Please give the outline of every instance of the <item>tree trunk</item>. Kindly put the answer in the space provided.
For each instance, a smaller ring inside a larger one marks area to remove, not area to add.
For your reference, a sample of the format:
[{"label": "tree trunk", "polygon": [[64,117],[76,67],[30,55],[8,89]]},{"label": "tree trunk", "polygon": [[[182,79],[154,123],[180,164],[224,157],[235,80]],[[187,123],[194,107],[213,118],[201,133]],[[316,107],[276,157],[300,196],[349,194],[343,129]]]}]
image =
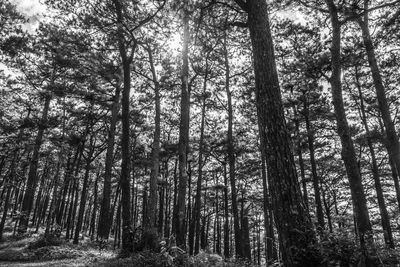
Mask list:
[{"label": "tree trunk", "polygon": [[374,247],[372,235],[372,229],[368,212],[367,204],[360,173],[357,162],[356,154],[345,112],[342,94],[341,77],[341,24],[339,20],[337,8],[333,1],[334,0],[325,0],[329,9],[331,18],[332,32],[331,57],[332,63],[332,72],[330,80],[333,103],[335,111],[337,124],[337,131],[341,140],[342,148],[342,158],[345,165],[350,187],[354,208],[357,228],[359,235],[360,243],[364,254],[367,256],[370,250]]},{"label": "tree trunk", "polygon": [[[395,126],[392,119],[388,102],[386,96],[385,89],[383,84],[381,75],[375,54],[375,50],[369,29],[368,16],[368,12],[365,12],[364,19],[360,18],[357,21],[362,31],[363,40],[365,47],[372,76],[374,85],[376,92],[378,103],[379,108],[386,132],[387,139],[389,151],[396,167],[398,173],[400,169],[400,146],[399,139],[396,132]],[[366,11],[368,8],[368,1],[364,0],[364,7]]]},{"label": "tree trunk", "polygon": [[229,168],[229,174],[231,190],[232,211],[234,224],[235,248],[235,253],[237,257],[242,257],[243,253],[240,224],[237,203],[237,191],[236,187],[235,166],[235,153],[234,149],[233,126],[233,119],[232,94],[230,88],[230,67],[228,59],[228,53],[227,38],[225,35],[224,42],[224,54],[225,76],[225,88],[227,96],[228,120],[227,145],[227,152]]},{"label": "tree trunk", "polygon": [[134,51],[136,47],[136,43],[134,43],[130,57],[127,54],[127,50],[125,42],[123,25],[124,25],[122,10],[120,0],[113,0],[116,12],[118,25],[117,34],[120,57],[122,61],[123,75],[122,108],[122,127],[121,150],[121,158],[122,156],[120,183],[121,187],[122,231],[122,256],[127,256],[133,250],[133,232],[131,228],[131,206],[130,200],[131,196],[130,175],[130,162],[131,164],[130,155],[130,119],[129,108],[130,103],[131,75],[130,68]]},{"label": "tree trunk", "polygon": [[316,211],[318,224],[319,228],[321,228],[317,230],[321,233],[325,226],[321,199],[320,186],[320,179],[317,173],[317,170],[315,158],[314,137],[314,131],[312,128],[309,116],[309,106],[306,94],[304,94],[303,105],[304,103],[304,112],[303,114],[305,119],[307,134],[308,143],[310,154],[310,160],[313,180],[313,184],[315,196]]},{"label": "tree trunk", "polygon": [[47,92],[45,97],[45,101],[40,122],[39,127],[38,133],[35,140],[32,157],[30,161],[29,172],[26,184],[26,189],[23,200],[22,204],[20,221],[19,222],[19,227],[18,231],[21,233],[25,233],[27,231],[29,219],[33,204],[34,200],[35,191],[37,186],[37,173],[39,158],[39,154],[46,125],[50,105],[51,97],[51,93]]},{"label": "tree trunk", "polygon": [[120,108],[120,95],[121,87],[118,80],[118,84],[115,88],[115,94],[113,98],[113,102],[111,112],[110,128],[108,133],[107,148],[105,162],[103,193],[102,201],[100,211],[99,221],[98,228],[98,237],[101,239],[108,239],[111,225],[110,205],[111,193],[111,186],[112,170],[114,155],[114,151],[115,137],[116,127],[118,119],[118,115]]},{"label": "tree trunk", "polygon": [[370,154],[371,155],[372,171],[375,187],[377,195],[379,209],[380,211],[382,227],[384,235],[384,239],[387,246],[394,249],[394,244],[392,230],[390,224],[390,220],[386,206],[381,183],[380,179],[379,170],[376,158],[373,142],[371,138],[371,134],[369,129],[367,117],[365,110],[364,100],[360,83],[359,78],[358,68],[356,66],[355,71],[356,84],[358,91],[360,103],[360,113],[361,117],[367,137],[367,142]]},{"label": "tree trunk", "polygon": [[294,159],[291,149],[291,140],[285,121],[273,47],[273,43],[270,30],[267,6],[266,2],[262,0],[254,0],[245,2],[241,1],[236,1],[248,14],[248,23],[252,45],[255,76],[257,112],[259,117],[260,135],[263,140],[266,158],[270,192],[275,218],[275,223],[279,233],[283,261],[286,266],[317,266],[321,258],[316,254],[313,259],[305,255],[304,250],[310,250],[316,241],[315,235],[309,215],[304,205],[298,182]]},{"label": "tree trunk", "polygon": [[190,102],[188,83],[189,67],[188,63],[189,35],[189,13],[185,6],[184,8],[183,13],[183,32],[184,30],[183,38],[182,61],[181,86],[181,97],[179,137],[179,175],[178,194],[176,206],[174,208],[174,213],[173,217],[174,225],[174,233],[176,236],[176,242],[178,247],[186,248],[185,213],[185,207],[187,183],[187,156],[189,137],[189,100]]},{"label": "tree trunk", "polygon": [[224,160],[223,164],[224,178],[224,256],[227,260],[230,256],[230,247],[229,242],[230,238],[229,219],[229,211],[228,190],[228,181],[226,163]]},{"label": "tree trunk", "polygon": [[192,219],[192,224],[189,229],[189,254],[191,255],[195,254],[199,254],[199,246],[194,246],[195,240],[199,240],[200,234],[200,227],[201,205],[201,197],[202,179],[203,173],[202,171],[204,163],[203,162],[204,137],[205,120],[206,112],[206,98],[208,75],[208,62],[206,58],[206,65],[203,84],[202,103],[201,119],[200,132],[199,149],[198,164],[198,177],[196,187],[196,191],[194,207]]},{"label": "tree trunk", "polygon": [[[79,209],[76,228],[75,229],[75,233],[73,242],[74,244],[78,244],[79,240],[79,236],[82,226],[84,213],[86,206],[86,201],[88,189],[88,186],[90,182],[89,179],[91,163],[92,163],[93,159],[94,148],[90,146],[90,151],[86,159],[86,165],[83,183],[81,196],[79,204]],[[91,139],[90,144],[92,146],[94,145],[93,135],[91,135]]]},{"label": "tree trunk", "polygon": [[145,247],[155,251],[158,245],[157,241],[158,235],[156,221],[157,208],[158,196],[157,188],[158,186],[157,182],[159,175],[159,169],[160,165],[159,161],[160,147],[161,116],[160,97],[160,87],[155,68],[154,63],[152,51],[150,47],[147,47],[147,49],[154,87],[155,101],[155,110],[154,127],[155,125],[151,159],[152,157],[152,162],[150,178],[149,195],[148,207],[146,216],[145,225],[146,230]]}]

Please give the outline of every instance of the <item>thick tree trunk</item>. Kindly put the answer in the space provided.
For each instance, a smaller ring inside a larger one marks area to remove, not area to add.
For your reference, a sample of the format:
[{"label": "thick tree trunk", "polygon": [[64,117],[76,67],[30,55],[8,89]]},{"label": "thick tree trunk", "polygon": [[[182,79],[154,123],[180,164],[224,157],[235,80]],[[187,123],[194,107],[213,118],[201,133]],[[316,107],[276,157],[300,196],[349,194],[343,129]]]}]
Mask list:
[{"label": "thick tree trunk", "polygon": [[34,200],[35,191],[37,186],[37,172],[39,160],[39,154],[46,125],[50,104],[51,98],[51,93],[47,92],[45,97],[44,108],[43,106],[42,116],[40,121],[38,133],[35,140],[32,157],[30,162],[28,178],[27,177],[26,188],[22,204],[21,213],[21,217],[19,223],[19,227],[18,231],[21,233],[25,233],[27,231],[29,219],[33,204]]},{"label": "thick tree trunk", "polygon": [[333,1],[334,0],[325,0],[330,11],[332,30],[332,42],[331,46],[332,74],[330,80],[333,103],[335,111],[337,124],[337,131],[341,140],[342,148],[342,157],[346,170],[350,186],[355,215],[355,219],[359,236],[361,246],[364,254],[367,256],[374,246],[372,235],[372,229],[368,211],[366,199],[362,183],[360,171],[358,166],[356,154],[345,112],[342,94],[341,77],[341,24],[339,20],[337,8]]},{"label": "thick tree trunk", "polygon": [[309,250],[316,241],[315,235],[309,215],[304,205],[297,178],[294,159],[291,149],[291,139],[285,121],[273,47],[273,43],[270,29],[267,6],[265,0],[253,0],[251,1],[236,1],[248,14],[248,23],[252,43],[256,88],[256,99],[260,128],[260,135],[263,139],[267,165],[267,169],[273,208],[275,217],[275,223],[279,233],[283,261],[286,266],[317,266],[320,260],[318,256],[313,259],[305,256],[304,249]]},{"label": "thick tree trunk", "polygon": [[187,156],[189,137],[189,90],[188,86],[189,64],[188,60],[189,38],[189,13],[185,6],[184,8],[183,15],[183,32],[184,30],[183,39],[182,59],[181,88],[181,105],[179,135],[179,176],[178,193],[176,205],[174,208],[173,222],[174,226],[173,230],[176,237],[176,242],[178,247],[186,248],[185,209],[187,182]]}]

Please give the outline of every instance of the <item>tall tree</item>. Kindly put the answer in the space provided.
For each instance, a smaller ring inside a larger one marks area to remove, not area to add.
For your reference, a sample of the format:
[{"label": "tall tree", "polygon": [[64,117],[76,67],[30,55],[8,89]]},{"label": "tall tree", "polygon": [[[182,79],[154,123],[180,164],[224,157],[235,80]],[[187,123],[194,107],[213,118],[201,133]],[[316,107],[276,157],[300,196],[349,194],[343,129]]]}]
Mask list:
[{"label": "tall tree", "polygon": [[374,249],[374,244],[372,234],[372,228],[369,216],[366,199],[361,178],[360,170],[358,164],[355,150],[349,127],[347,120],[343,101],[341,79],[341,21],[340,21],[337,7],[333,0],[325,0],[328,7],[331,21],[332,30],[331,59],[332,73],[330,79],[333,103],[335,111],[337,124],[337,131],[341,140],[342,148],[342,158],[345,165],[350,186],[358,233],[361,246],[363,251],[364,257],[363,261],[373,265],[369,255]]},{"label": "tall tree", "polygon": [[179,175],[178,194],[176,206],[174,208],[173,221],[174,227],[173,227],[176,238],[177,245],[184,248],[186,247],[185,241],[186,243],[185,209],[187,182],[187,156],[189,141],[189,118],[190,114],[189,107],[190,103],[189,86],[188,79],[189,81],[189,60],[188,56],[189,50],[189,40],[190,36],[189,27],[189,10],[188,1],[184,1],[182,5],[183,41],[182,53],[181,80],[181,90],[180,113],[179,140]]},{"label": "tall tree", "polygon": [[257,113],[259,117],[260,135],[263,140],[266,157],[268,176],[276,225],[279,233],[283,259],[285,266],[319,266],[320,257],[308,258],[303,252],[305,247],[311,248],[316,241],[310,218],[302,199],[290,143],[290,136],[286,124],[282,104],[282,100],[276,67],[272,36],[271,35],[268,14],[268,8],[266,2],[262,0],[254,0],[250,1],[234,0],[248,15],[247,23],[249,28],[253,51]]}]

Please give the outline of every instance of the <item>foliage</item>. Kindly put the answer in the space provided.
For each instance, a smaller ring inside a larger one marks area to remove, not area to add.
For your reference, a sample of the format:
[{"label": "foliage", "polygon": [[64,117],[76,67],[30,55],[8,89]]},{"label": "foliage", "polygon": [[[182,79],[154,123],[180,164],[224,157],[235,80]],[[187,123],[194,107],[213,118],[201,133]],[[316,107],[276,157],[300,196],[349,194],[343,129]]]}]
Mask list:
[{"label": "foliage", "polygon": [[43,234],[42,234],[33,242],[28,245],[28,249],[36,249],[44,247],[54,246],[58,246],[62,245],[63,241],[57,234],[53,233],[45,233]]}]

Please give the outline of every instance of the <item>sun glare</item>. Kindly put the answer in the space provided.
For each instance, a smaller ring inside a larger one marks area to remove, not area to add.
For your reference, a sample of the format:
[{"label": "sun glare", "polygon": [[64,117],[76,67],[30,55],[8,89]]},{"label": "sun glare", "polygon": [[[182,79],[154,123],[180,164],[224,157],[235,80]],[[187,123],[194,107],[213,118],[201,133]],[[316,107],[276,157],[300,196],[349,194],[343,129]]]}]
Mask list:
[{"label": "sun glare", "polygon": [[167,42],[167,47],[168,45],[169,50],[172,54],[175,57],[179,55],[181,51],[182,47],[182,38],[180,33],[179,32],[175,32],[177,33],[172,34],[170,38]]}]

